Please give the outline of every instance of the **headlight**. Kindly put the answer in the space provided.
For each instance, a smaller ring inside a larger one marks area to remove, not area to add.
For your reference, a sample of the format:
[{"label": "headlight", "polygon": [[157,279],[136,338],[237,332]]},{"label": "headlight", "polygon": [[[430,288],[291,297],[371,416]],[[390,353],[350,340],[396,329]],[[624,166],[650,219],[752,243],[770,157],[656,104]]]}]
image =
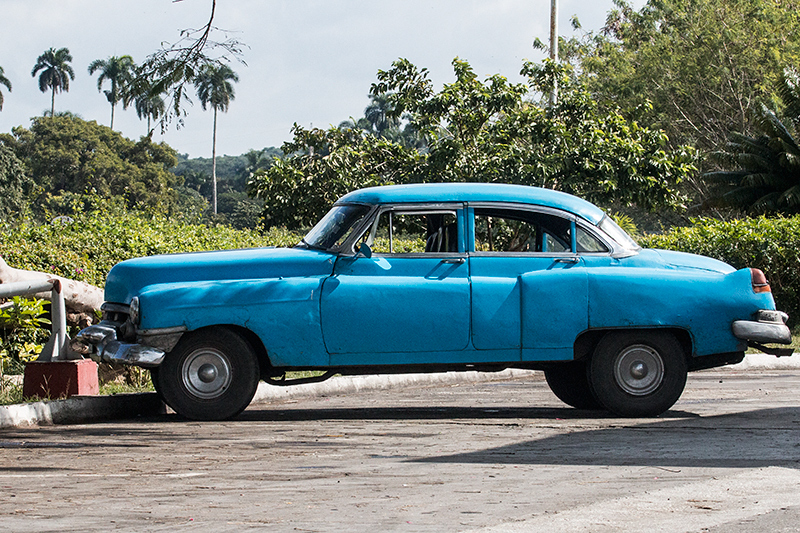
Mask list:
[{"label": "headlight", "polygon": [[140,305],[138,297],[132,297],[129,307],[129,317],[132,323],[138,325],[140,318]]}]

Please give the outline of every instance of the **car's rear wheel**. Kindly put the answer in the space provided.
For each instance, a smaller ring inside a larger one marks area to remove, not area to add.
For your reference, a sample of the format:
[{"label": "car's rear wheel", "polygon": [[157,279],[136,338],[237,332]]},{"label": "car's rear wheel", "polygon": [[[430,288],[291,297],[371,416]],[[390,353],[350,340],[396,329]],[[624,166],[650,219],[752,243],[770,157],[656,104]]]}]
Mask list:
[{"label": "car's rear wheel", "polygon": [[597,346],[588,369],[588,380],[597,399],[609,410],[621,416],[656,416],[671,408],[683,392],[687,377],[687,361],[683,348],[674,336],[666,332],[614,332],[605,336]]},{"label": "car's rear wheel", "polygon": [[257,358],[249,344],[243,339],[231,331],[223,328],[212,328],[185,335],[173,351],[169,353],[154,375],[159,384],[155,386],[167,404],[179,414],[188,418],[200,420],[221,420],[234,417],[246,408],[255,394],[259,379],[259,368]]},{"label": "car's rear wheel", "polygon": [[547,369],[544,372],[548,385],[555,396],[568,405],[580,409],[587,409],[594,410],[604,408],[594,395],[588,380],[585,361],[572,361],[570,362],[562,363]]}]

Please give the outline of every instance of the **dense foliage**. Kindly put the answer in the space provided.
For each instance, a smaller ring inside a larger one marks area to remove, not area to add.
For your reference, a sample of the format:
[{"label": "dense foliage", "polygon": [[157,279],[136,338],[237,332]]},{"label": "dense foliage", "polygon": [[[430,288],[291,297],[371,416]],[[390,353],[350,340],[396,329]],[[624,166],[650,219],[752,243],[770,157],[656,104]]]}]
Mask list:
[{"label": "dense foliage", "polygon": [[41,351],[44,344],[49,336],[47,329],[50,323],[49,319],[45,318],[46,311],[44,305],[44,300],[15,297],[0,308],[0,380],[4,374],[18,374],[23,372],[25,363],[36,358]]},{"label": "dense foliage", "polygon": [[[618,104],[626,113],[634,112],[642,122],[666,131],[674,143],[691,143],[702,149],[713,149],[722,144],[730,131],[751,132],[750,112],[761,102],[772,105],[777,92],[776,86],[783,67],[800,65],[800,3],[796,0],[771,1],[753,0],[651,0],[637,12],[624,0],[613,0],[617,8],[610,13],[603,34],[586,36],[580,46],[564,46],[565,54],[575,54],[592,93],[600,99]],[[649,101],[653,108],[647,111],[642,105]]]},{"label": "dense foliage", "polygon": [[25,172],[22,163],[16,156],[12,150],[0,143],[0,220],[20,215],[26,209],[28,200],[34,187],[34,182]]},{"label": "dense foliage", "polygon": [[[542,186],[575,194],[602,205],[637,205],[648,210],[680,208],[684,201],[675,186],[695,171],[696,152],[690,147],[667,149],[667,138],[662,131],[649,129],[626,119],[614,108],[601,108],[581,84],[571,81],[565,70],[551,64],[525,64],[522,73],[528,77],[529,84],[513,84],[498,74],[481,82],[467,62],[457,59],[453,63],[456,80],[436,93],[426,71],[404,60],[396,61],[390,70],[379,72],[371,93],[388,101],[386,115],[390,120],[404,118],[424,141],[424,149],[382,137],[362,128],[305,129],[294,125],[294,140],[283,145],[283,152],[291,155],[265,171],[257,172],[250,183],[252,192],[265,201],[264,219],[268,226],[304,227],[319,218],[338,196],[355,188],[392,183],[463,181],[503,182]],[[546,94],[557,78],[561,87],[558,104],[548,108],[527,99],[531,89]]]},{"label": "dense foliage", "polygon": [[72,116],[34,117],[30,130],[21,127],[13,128],[13,135],[0,134],[0,143],[13,150],[18,159],[22,161],[27,175],[37,183],[41,192],[56,194],[60,192],[82,193],[89,190],[103,197],[122,197],[130,207],[152,208],[169,213],[175,212],[178,199],[173,187],[179,182],[169,170],[176,162],[174,150],[164,143],[155,144],[147,136],[135,143],[107,127]]},{"label": "dense foliage", "polygon": [[710,154],[710,159],[720,166],[723,170],[706,173],[703,177],[714,186],[707,204],[716,207],[733,207],[749,213],[800,213],[800,146],[797,141],[800,130],[800,76],[796,71],[787,69],[782,77],[779,95],[783,105],[785,118],[781,120],[773,111],[762,105],[753,111],[754,123],[757,134],[750,136],[735,132],[731,133],[728,141],[721,150]]},{"label": "dense foliage", "polygon": [[639,243],[646,247],[668,249],[706,255],[726,262],[737,268],[754,267],[765,272],[771,285],[778,309],[788,312],[794,324],[800,322],[800,217],[780,218],[768,218],[763,216],[727,222],[708,218],[694,219],[690,227],[677,227],[661,235],[650,235],[639,238]]},{"label": "dense foliage", "polygon": [[163,216],[128,210],[118,203],[105,201],[95,198],[74,198],[81,205],[70,218],[60,217],[42,225],[28,219],[0,224],[0,249],[5,260],[11,267],[49,272],[102,287],[108,272],[114,264],[128,258],[167,253],[268,246],[293,246],[300,240],[300,236],[278,229],[262,234],[251,230],[241,231],[225,226],[209,226],[182,222]]}]

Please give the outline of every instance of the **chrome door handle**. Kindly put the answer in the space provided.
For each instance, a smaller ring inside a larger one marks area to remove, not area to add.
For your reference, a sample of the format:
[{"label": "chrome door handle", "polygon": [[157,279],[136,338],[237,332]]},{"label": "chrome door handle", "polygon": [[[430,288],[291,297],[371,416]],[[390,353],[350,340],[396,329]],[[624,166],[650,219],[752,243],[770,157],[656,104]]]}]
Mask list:
[{"label": "chrome door handle", "polygon": [[465,262],[465,258],[461,257],[461,258],[448,259],[444,259],[443,258],[442,263],[449,264],[462,264]]},{"label": "chrome door handle", "polygon": [[579,258],[575,256],[570,256],[572,257],[561,257],[555,258],[554,262],[575,264],[579,262]]}]

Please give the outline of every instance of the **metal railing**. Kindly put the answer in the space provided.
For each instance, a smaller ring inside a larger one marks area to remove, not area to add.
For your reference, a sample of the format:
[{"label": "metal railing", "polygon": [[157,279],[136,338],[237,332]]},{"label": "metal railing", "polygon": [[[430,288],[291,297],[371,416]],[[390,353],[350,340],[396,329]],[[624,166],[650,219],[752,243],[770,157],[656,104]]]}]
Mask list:
[{"label": "metal railing", "polygon": [[82,359],[81,355],[70,349],[70,339],[67,333],[65,300],[63,295],[61,282],[57,279],[40,280],[0,284],[0,298],[6,299],[16,296],[28,296],[46,292],[51,292],[51,336],[36,360],[46,362]]}]

